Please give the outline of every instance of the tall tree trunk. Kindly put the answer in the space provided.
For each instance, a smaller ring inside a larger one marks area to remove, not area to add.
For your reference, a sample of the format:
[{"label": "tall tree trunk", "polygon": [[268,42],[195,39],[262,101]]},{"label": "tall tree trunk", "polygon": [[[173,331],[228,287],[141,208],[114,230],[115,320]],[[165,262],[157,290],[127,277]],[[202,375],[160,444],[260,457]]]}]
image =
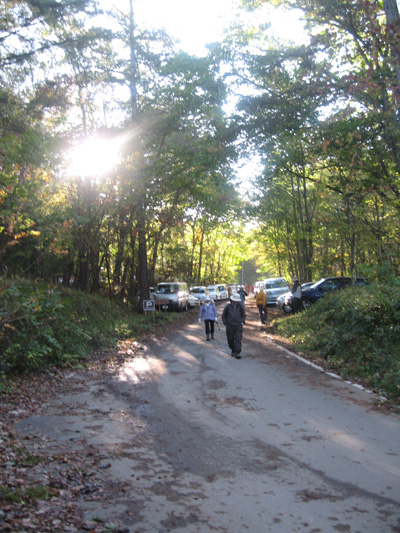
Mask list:
[{"label": "tall tree trunk", "polygon": [[201,278],[202,258],[203,250],[204,234],[202,228],[200,231],[201,238],[200,239],[199,264],[198,267],[197,283],[200,284]]},{"label": "tall tree trunk", "polygon": [[387,20],[387,22],[388,26],[392,26],[399,22],[399,11],[397,3],[397,0],[384,0],[383,5],[384,3],[384,8]]},{"label": "tall tree trunk", "polygon": [[196,231],[195,233],[196,227],[196,221],[193,222],[192,231],[192,245],[191,254],[190,267],[189,278],[191,283],[195,281],[194,262],[196,243],[197,242],[196,235]]},{"label": "tall tree trunk", "polygon": [[133,230],[131,233],[131,238],[130,242],[131,248],[131,253],[130,272],[128,290],[128,301],[133,308],[134,306],[134,301],[136,290],[136,257],[135,253],[136,243],[136,234]]},{"label": "tall tree trunk", "polygon": [[149,284],[154,286],[155,282],[155,271],[158,254],[159,245],[161,240],[162,235],[165,228],[161,228],[157,233],[154,238],[154,244],[151,264],[151,268],[149,274]]},{"label": "tall tree trunk", "polygon": [[123,215],[120,215],[119,220],[119,225],[117,233],[118,237],[117,250],[115,257],[115,264],[112,282],[113,290],[115,293],[115,287],[119,287],[119,291],[121,291],[121,284],[122,266],[124,259],[124,254],[126,239],[129,231],[129,227],[124,225]]},{"label": "tall tree trunk", "polygon": [[292,203],[293,213],[294,235],[295,244],[297,259],[296,271],[301,270],[301,258],[300,241],[298,237],[298,232],[302,233],[301,224],[301,219],[299,222],[298,211],[298,205],[300,210],[301,215],[301,202],[296,202],[296,198],[298,193],[298,187],[295,187],[294,182],[293,176],[291,176]]},{"label": "tall tree trunk", "polygon": [[[144,193],[139,199],[137,219],[138,241],[138,250],[140,301],[140,308],[142,308],[142,301],[149,298],[148,279],[147,271],[148,269],[147,262],[146,220],[145,213],[145,207],[143,199]],[[130,96],[132,117],[133,121],[137,120],[139,115],[137,103],[137,80],[136,57],[136,51],[135,28],[133,6],[133,0],[130,0]],[[138,170],[144,167],[143,162],[143,154],[139,149],[139,159]]]}]

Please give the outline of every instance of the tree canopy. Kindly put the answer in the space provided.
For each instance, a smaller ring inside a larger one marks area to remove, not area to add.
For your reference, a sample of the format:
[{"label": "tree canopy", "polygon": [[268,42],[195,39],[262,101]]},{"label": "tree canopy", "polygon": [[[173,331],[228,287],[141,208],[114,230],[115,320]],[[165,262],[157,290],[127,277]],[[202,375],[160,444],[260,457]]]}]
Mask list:
[{"label": "tree canopy", "polygon": [[[114,31],[103,27],[100,9],[94,1],[23,1],[3,3],[0,9],[0,260],[7,274],[39,277],[93,292],[101,291],[133,303],[138,289],[144,298],[150,286],[163,279],[183,279],[191,284],[233,281],[243,261],[254,258],[260,272],[286,276],[297,274],[304,282],[327,274],[357,274],[384,262],[398,274],[400,258],[399,224],[400,206],[400,17],[395,0],[380,1],[348,0],[242,0],[243,9],[255,13],[252,24],[232,27],[222,42],[210,45],[207,57],[195,57],[183,52],[165,32],[138,27],[134,15],[134,3],[127,1],[127,13],[111,12]],[[269,30],[268,9],[300,9],[307,38],[302,45],[275,39]],[[86,157],[86,174],[67,159],[73,148],[93,139],[104,142],[98,150],[111,154],[113,143],[119,143],[119,159],[109,168],[99,168]],[[262,170],[252,178],[249,194],[240,194],[235,169],[239,157],[261,157]]]}]

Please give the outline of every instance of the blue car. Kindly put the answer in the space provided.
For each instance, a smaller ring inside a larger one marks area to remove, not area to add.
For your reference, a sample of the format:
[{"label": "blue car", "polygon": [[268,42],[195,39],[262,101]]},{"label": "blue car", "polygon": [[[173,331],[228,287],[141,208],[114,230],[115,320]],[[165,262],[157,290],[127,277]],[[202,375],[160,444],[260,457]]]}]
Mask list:
[{"label": "blue car", "polygon": [[[304,309],[308,308],[326,294],[334,291],[343,289],[352,285],[352,277],[331,277],[329,278],[322,278],[309,287],[302,289],[302,302]],[[354,281],[355,286],[360,286],[368,283],[368,278],[355,278]]]}]

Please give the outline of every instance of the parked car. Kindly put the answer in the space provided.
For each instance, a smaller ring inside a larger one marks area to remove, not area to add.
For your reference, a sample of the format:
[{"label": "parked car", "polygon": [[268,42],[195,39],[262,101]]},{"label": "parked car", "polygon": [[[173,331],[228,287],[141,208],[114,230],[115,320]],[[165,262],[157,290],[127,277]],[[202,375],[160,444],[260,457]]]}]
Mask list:
[{"label": "parked car", "polygon": [[220,292],[221,298],[221,300],[226,300],[228,297],[228,293],[227,286],[224,284],[218,286]]},{"label": "parked car", "polygon": [[264,289],[264,282],[262,281],[256,281],[254,285],[254,297],[256,297],[257,293]]},{"label": "parked car", "polygon": [[154,296],[155,304],[156,308],[163,309],[180,311],[188,309],[188,300],[189,294],[187,284],[183,282],[162,282],[157,285],[155,289]]},{"label": "parked car", "polygon": [[191,307],[200,306],[200,305],[202,301],[208,293],[207,288],[204,286],[195,286],[190,289],[189,294],[189,304]]},{"label": "parked car", "polygon": [[217,301],[217,300],[221,300],[221,296],[218,285],[208,285],[207,288],[209,294],[212,300]]},{"label": "parked car", "polygon": [[275,304],[278,297],[290,291],[289,285],[284,278],[268,278],[264,280],[264,291],[266,295],[266,304],[268,305]]},{"label": "parked car", "polygon": [[[291,297],[292,295],[290,291],[288,292],[283,294],[277,298],[276,302],[276,306],[277,306],[279,310],[283,310],[285,313],[289,313],[292,311],[291,306],[291,301],[290,303]],[[301,284],[302,290],[307,288],[311,286],[316,282],[314,281],[310,282],[308,282]]]},{"label": "parked car", "polygon": [[199,307],[201,303],[201,299],[200,299],[195,296],[189,291],[188,302],[188,304],[189,308],[198,307]]},{"label": "parked car", "polygon": [[[331,277],[329,278],[322,278],[306,289],[302,290],[302,302],[305,309],[309,308],[312,304],[316,303],[319,299],[328,293],[348,287],[352,285],[352,277]],[[357,286],[368,284],[368,278],[355,278],[354,283]]]}]

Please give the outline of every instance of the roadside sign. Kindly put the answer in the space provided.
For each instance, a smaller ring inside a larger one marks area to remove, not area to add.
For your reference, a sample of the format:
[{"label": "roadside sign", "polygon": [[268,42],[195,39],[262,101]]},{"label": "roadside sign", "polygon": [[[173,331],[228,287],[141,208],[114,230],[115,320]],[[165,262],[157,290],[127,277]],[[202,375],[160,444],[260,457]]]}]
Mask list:
[{"label": "roadside sign", "polygon": [[143,300],[143,309],[145,312],[150,311],[154,311],[155,309],[155,302],[152,300]]}]

